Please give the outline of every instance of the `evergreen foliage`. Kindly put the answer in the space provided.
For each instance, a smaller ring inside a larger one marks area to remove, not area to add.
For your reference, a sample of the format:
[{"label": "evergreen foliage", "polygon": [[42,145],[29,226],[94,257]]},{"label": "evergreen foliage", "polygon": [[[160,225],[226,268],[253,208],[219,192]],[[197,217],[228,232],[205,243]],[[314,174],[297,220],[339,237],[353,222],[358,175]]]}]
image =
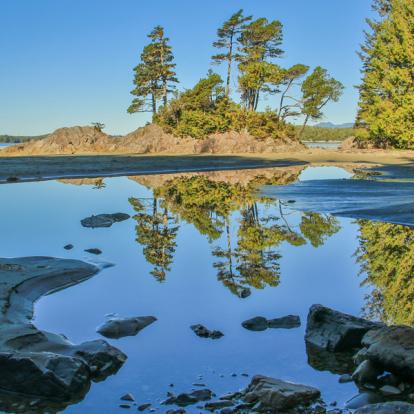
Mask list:
[{"label": "evergreen foliage", "polygon": [[359,138],[368,140],[379,147],[414,148],[414,17],[414,2],[410,0],[377,0],[374,5],[379,15],[378,20],[368,20],[370,29],[366,34],[366,39],[360,54],[363,64],[363,81],[359,89],[360,93],[359,110],[357,118],[357,125],[359,129]]}]

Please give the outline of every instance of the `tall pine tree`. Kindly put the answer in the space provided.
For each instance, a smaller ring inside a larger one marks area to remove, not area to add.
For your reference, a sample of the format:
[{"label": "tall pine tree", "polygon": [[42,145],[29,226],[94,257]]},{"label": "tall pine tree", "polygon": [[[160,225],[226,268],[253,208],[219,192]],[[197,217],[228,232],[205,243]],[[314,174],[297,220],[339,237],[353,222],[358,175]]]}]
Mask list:
[{"label": "tall pine tree", "polygon": [[242,9],[235,13],[218,29],[217,34],[218,39],[213,44],[213,46],[224,51],[213,56],[212,58],[213,62],[219,64],[225,62],[227,63],[226,95],[227,97],[230,92],[230,86],[232,65],[235,57],[235,50],[238,37],[244,24],[252,19],[252,16],[243,16],[243,11]]},{"label": "tall pine tree", "polygon": [[157,113],[159,99],[165,107],[168,101],[168,94],[173,91],[177,82],[174,59],[171,46],[168,44],[169,38],[165,37],[164,30],[161,26],[156,26],[148,36],[151,40],[151,43],[145,47],[141,55],[141,63],[137,65],[134,69],[135,74],[134,79],[135,88],[130,93],[135,96],[128,110],[129,113],[142,112],[148,112]]},{"label": "tall pine tree", "polygon": [[359,128],[360,137],[367,139],[380,147],[390,146],[398,148],[414,148],[414,0],[376,0],[373,4],[379,15],[379,20],[369,20],[370,31],[366,33],[366,40],[360,54],[363,64],[363,82],[359,88],[360,94],[359,109],[356,123]]}]

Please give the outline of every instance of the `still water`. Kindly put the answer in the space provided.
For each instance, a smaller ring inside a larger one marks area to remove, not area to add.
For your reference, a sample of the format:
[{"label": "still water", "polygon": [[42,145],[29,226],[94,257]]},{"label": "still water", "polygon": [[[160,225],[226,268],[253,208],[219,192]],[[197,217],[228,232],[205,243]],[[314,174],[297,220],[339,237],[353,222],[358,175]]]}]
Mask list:
[{"label": "still water", "polygon": [[[369,311],[374,319],[381,315],[380,305],[372,298],[377,288],[370,280],[366,263],[370,261],[367,234],[375,224],[319,214],[295,212],[285,203],[261,197],[256,191],[260,184],[282,185],[299,180],[351,177],[350,173],[338,168],[294,168],[96,179],[51,181],[32,183],[7,184],[0,186],[0,242],[3,258],[40,255],[109,262],[115,264],[88,281],[42,298],[36,305],[34,324],[40,329],[63,334],[76,343],[100,337],[95,330],[111,312],[124,316],[154,315],[159,319],[136,336],[108,341],[128,355],[128,360],[118,373],[102,382],[94,384],[84,400],[65,409],[65,413],[106,413],[125,412],[119,407],[121,394],[132,393],[139,404],[150,402],[162,413],[168,409],[158,404],[170,389],[177,393],[190,391],[195,383],[203,383],[219,395],[245,387],[251,379],[240,374],[262,374],[315,386],[321,390],[327,402],[337,401],[340,407],[357,392],[355,384],[338,384],[338,375],[315,369],[309,364],[304,339],[307,314],[310,306],[317,303],[356,315]],[[295,330],[272,329],[262,332],[247,331],[240,325],[243,320],[259,315],[272,318],[290,314],[299,315],[303,325]],[[93,214],[127,212],[132,218],[108,228],[89,229],[81,227],[80,220]],[[189,327],[198,323],[222,331],[225,337],[215,341],[197,337]],[[95,257],[83,251],[89,248],[100,248],[103,254]],[[62,249],[68,242],[76,246],[70,252]],[[252,294],[242,299],[240,292],[245,288]],[[202,412],[193,406],[186,412]],[[404,226],[394,226],[410,232]]]}]

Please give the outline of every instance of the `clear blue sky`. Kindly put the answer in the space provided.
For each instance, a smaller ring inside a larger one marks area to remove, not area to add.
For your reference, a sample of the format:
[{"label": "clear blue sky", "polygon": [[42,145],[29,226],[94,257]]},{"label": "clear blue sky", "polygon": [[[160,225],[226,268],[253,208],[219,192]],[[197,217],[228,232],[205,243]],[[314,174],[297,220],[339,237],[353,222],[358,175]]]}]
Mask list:
[{"label": "clear blue sky", "polygon": [[[140,53],[147,40],[146,35],[157,23],[164,26],[173,46],[181,88],[189,87],[208,71],[213,50],[211,44],[214,39],[217,27],[234,12],[243,7],[246,14],[280,20],[284,26],[284,57],[279,63],[286,66],[296,63],[303,63],[311,66],[322,65],[347,87],[341,102],[328,106],[324,120],[338,123],[354,121],[357,102],[357,91],[353,88],[360,81],[360,61],[356,54],[363,37],[363,31],[366,27],[365,18],[371,15],[371,0],[211,0],[207,1],[181,0],[0,0],[0,134],[31,135],[49,132],[61,126],[84,125],[94,121],[104,122],[108,133],[127,133],[144,124],[149,118],[144,114],[128,115],[126,111],[131,99],[129,92],[132,88],[132,69],[138,62]],[[220,73],[224,74],[224,68],[217,68]]]}]

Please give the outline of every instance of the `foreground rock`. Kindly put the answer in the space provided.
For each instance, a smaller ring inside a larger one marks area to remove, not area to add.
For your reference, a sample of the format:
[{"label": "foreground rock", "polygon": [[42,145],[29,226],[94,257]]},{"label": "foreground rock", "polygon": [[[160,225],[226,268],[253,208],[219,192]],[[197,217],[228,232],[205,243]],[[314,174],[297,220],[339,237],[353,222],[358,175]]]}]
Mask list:
[{"label": "foreground rock", "polygon": [[408,403],[402,402],[387,402],[383,403],[367,405],[356,410],[354,414],[414,414],[414,405]]},{"label": "foreground rock", "polygon": [[385,327],[367,332],[363,338],[361,343],[366,347],[359,354],[363,360],[368,361],[380,367],[384,370],[394,373],[398,376],[406,379],[410,381],[414,381],[414,329],[407,326],[394,326],[390,327]]},{"label": "foreground rock", "polygon": [[116,339],[127,336],[134,336],[143,329],[151,324],[157,320],[157,318],[150,316],[143,316],[141,317],[119,318],[112,318],[107,321],[97,328],[97,332],[106,337]]},{"label": "foreground rock", "polygon": [[81,219],[81,223],[83,227],[92,228],[100,228],[111,227],[114,223],[124,221],[130,218],[129,214],[121,213],[114,213],[112,214],[105,214],[93,215],[82,220]]},{"label": "foreground rock", "polygon": [[193,325],[190,327],[193,332],[198,336],[203,338],[218,339],[225,335],[220,331],[216,330],[210,330],[204,326],[200,324],[195,324],[197,325]]},{"label": "foreground rock", "polygon": [[310,309],[307,320],[307,325],[305,338],[306,342],[323,349],[332,352],[338,352],[353,351],[361,347],[362,338],[369,330],[383,326],[383,324],[375,323],[330,309],[321,305],[313,305]]},{"label": "foreground rock", "polygon": [[283,317],[271,319],[269,320],[263,317],[259,316],[242,322],[242,326],[246,329],[254,331],[263,331],[268,328],[281,329],[290,329],[295,328],[300,326],[300,320],[299,316],[293,315],[288,315]]},{"label": "foreground rock", "polygon": [[124,354],[104,341],[100,340],[87,342],[77,345],[72,344],[63,336],[39,330],[31,323],[33,315],[33,303],[44,295],[79,283],[97,274],[100,270],[96,266],[75,260],[68,260],[45,257],[28,257],[13,259],[0,259],[0,371],[0,388],[6,391],[40,398],[59,402],[60,406],[82,399],[89,388],[91,381],[102,380],[114,373],[120,368],[126,359]]},{"label": "foreground rock", "polygon": [[285,410],[309,404],[317,400],[320,396],[320,391],[315,388],[303,385],[295,384],[265,376],[257,375],[252,380],[245,392],[242,398],[246,403],[253,403],[256,411],[271,411],[276,412],[279,410]]},{"label": "foreground rock", "polygon": [[91,154],[95,153],[130,154],[162,153],[175,154],[203,154],[207,153],[216,154],[261,153],[267,153],[289,151],[302,151],[306,148],[297,140],[286,137],[278,140],[272,138],[258,139],[246,132],[239,132],[233,131],[225,133],[211,135],[205,139],[195,139],[190,137],[180,138],[164,132],[159,126],[152,124],[139,129],[125,136],[111,137],[89,126],[81,127],[60,128],[43,139],[13,146],[2,150],[2,155],[33,155],[56,154]]}]

